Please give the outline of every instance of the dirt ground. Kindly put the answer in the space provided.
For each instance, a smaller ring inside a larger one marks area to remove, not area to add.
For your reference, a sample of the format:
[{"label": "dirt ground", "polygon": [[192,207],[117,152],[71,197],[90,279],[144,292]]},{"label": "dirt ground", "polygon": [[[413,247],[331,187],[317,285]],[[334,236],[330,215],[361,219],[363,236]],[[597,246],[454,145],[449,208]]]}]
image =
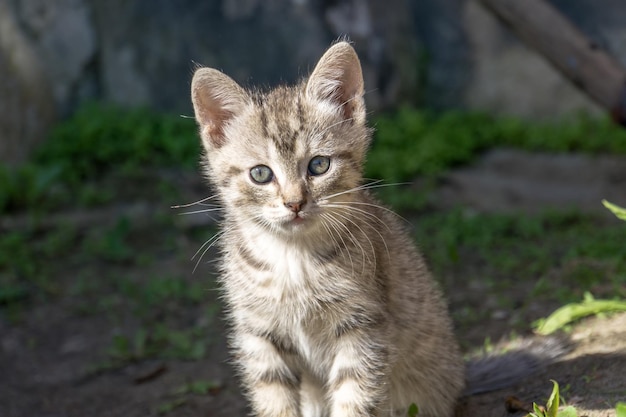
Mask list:
[{"label": "dirt ground", "polygon": [[[172,417],[195,416],[240,416],[248,413],[228,359],[224,329],[211,261],[215,254],[211,249],[193,273],[194,262],[189,259],[210,234],[211,224],[198,226],[193,218],[182,218],[165,237],[160,232],[162,219],[173,216],[167,201],[162,204],[149,203],[132,207],[118,205],[108,211],[66,213],[61,216],[86,224],[115,223],[117,214],[136,210],[137,229],[130,238],[130,247],[151,254],[151,261],[122,260],[77,255],[72,252],[58,258],[48,270],[50,286],[64,288],[45,296],[26,300],[15,315],[5,308],[0,311],[0,417],[139,417],[163,415]],[[562,396],[579,410],[579,415],[593,417],[615,416],[616,401],[626,401],[626,313],[611,316],[591,318],[576,325],[570,335],[574,349],[559,361],[506,389],[466,399],[459,411],[462,416],[512,416],[505,408],[506,398],[514,395],[523,403],[544,403],[551,390],[551,379],[559,381]],[[206,349],[196,358],[173,354],[165,357],[134,352],[137,348],[117,347],[126,354],[121,361],[110,364],[112,341],[119,335],[137,335],[146,322],[199,330]],[[147,287],[152,276],[180,276],[190,284],[202,283],[202,299],[175,303],[146,301],[142,304],[129,304],[118,297],[133,282],[133,292]],[[494,310],[489,319],[471,326],[459,326],[458,337],[463,347],[469,351],[482,346],[486,337],[495,342],[506,337],[511,330],[501,315],[514,314]],[[453,314],[460,316],[465,305],[490,305],[483,289],[459,280],[459,285],[448,287],[448,296]],[[540,303],[524,312],[526,323],[550,313],[558,304]],[[188,201],[204,196],[205,191],[194,181],[184,194]],[[442,192],[450,195],[450,185],[458,187],[453,174]],[[463,268],[480,269],[481,265],[466,264]],[[193,388],[193,381],[205,381],[203,386]],[[467,184],[463,185],[465,195],[472,195]],[[520,170],[532,171],[530,166],[522,166]],[[511,204],[519,204],[519,198],[514,198]]]}]

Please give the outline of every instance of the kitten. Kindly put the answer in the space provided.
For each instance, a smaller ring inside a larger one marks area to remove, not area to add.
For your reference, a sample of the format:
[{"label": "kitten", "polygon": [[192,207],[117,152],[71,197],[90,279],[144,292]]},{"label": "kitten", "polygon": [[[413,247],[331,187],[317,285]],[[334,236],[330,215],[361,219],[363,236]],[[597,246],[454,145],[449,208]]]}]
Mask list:
[{"label": "kitten", "polygon": [[308,79],[293,87],[282,86],[268,92],[248,91],[224,74],[212,68],[199,68],[192,80],[192,100],[206,155],[206,175],[217,191],[224,210],[221,241],[222,261],[222,284],[232,326],[231,343],[245,389],[256,415],[269,417],[358,416],[405,415],[411,403],[418,405],[420,416],[452,416],[455,405],[465,386],[465,367],[453,332],[446,304],[411,239],[399,218],[370,195],[361,175],[372,132],[367,126],[361,66],[354,50],[347,42],[336,43],[324,54]]}]

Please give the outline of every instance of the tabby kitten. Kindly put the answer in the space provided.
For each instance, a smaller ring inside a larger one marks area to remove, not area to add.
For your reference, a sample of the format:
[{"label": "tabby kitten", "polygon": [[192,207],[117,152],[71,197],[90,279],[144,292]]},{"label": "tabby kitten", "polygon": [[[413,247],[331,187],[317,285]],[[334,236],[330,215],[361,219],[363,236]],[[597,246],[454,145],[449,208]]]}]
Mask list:
[{"label": "tabby kitten", "polygon": [[308,79],[293,87],[279,87],[268,92],[247,91],[223,73],[211,68],[198,68],[192,80],[192,100],[206,155],[206,172],[223,205],[221,279],[232,325],[232,349],[253,409],[257,416],[277,417],[298,416],[379,416],[404,415],[411,403],[417,404],[421,416],[451,416],[457,399],[464,387],[464,368],[445,303],[401,221],[371,196],[362,176],[365,157],[371,138],[371,131],[366,125],[362,71],[357,55],[347,42],[338,42],[325,53]]}]

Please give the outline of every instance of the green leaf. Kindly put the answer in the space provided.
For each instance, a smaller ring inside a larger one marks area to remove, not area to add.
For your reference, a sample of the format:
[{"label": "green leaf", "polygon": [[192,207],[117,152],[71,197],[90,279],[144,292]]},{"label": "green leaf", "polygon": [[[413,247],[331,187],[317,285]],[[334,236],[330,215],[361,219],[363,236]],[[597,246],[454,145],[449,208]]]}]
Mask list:
[{"label": "green leaf", "polygon": [[558,412],[557,417],[578,417],[578,414],[576,410],[573,406],[567,406],[562,410]]},{"label": "green leaf", "polygon": [[626,209],[623,208],[611,203],[606,200],[602,200],[603,205],[612,212],[620,219],[626,221]]},{"label": "green leaf", "polygon": [[626,311],[626,301],[606,300],[596,300],[591,297],[586,295],[584,300],[579,303],[570,303],[558,309],[545,319],[539,320],[533,324],[536,332],[541,335],[548,335],[579,319],[596,314],[613,311]]},{"label": "green leaf", "polygon": [[533,407],[534,413],[532,413],[530,414],[534,416],[532,417],[546,417],[546,413],[535,403],[533,403]]},{"label": "green leaf", "polygon": [[410,417],[415,417],[418,415],[419,411],[418,406],[414,403],[412,403],[409,407],[407,412],[407,416]]},{"label": "green leaf", "polygon": [[618,402],[616,405],[616,417],[626,417],[626,402]]},{"label": "green leaf", "polygon": [[560,401],[559,396],[559,385],[555,380],[551,380],[553,387],[552,392],[547,402],[546,407],[546,415],[549,417],[557,417],[557,414]]}]

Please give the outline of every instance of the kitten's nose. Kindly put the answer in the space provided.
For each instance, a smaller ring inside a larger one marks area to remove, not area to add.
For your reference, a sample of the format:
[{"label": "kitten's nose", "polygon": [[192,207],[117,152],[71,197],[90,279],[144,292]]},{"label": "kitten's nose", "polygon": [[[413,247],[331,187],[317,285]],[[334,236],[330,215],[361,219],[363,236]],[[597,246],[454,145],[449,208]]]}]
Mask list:
[{"label": "kitten's nose", "polygon": [[306,199],[303,199],[299,201],[285,202],[284,204],[289,210],[295,213],[299,213],[306,202]]}]

